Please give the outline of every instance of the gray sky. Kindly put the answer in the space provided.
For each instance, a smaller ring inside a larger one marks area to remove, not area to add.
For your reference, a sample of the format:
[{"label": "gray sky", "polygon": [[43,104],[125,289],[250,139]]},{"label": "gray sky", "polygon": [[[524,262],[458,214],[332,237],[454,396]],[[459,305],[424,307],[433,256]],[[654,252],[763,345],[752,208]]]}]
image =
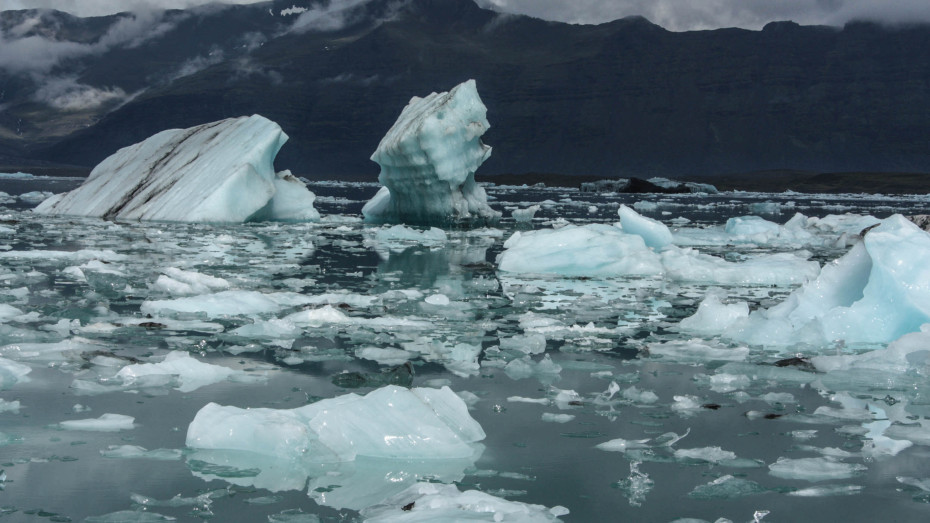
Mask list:
[{"label": "gray sky", "polygon": [[[540,18],[576,23],[598,23],[633,15],[641,15],[662,26],[675,31],[726,27],[761,28],[765,23],[775,20],[793,20],[804,25],[815,24],[840,25],[852,19],[866,19],[889,23],[912,22],[930,22],[930,1],[926,0],[476,0],[479,4],[499,11],[526,14]],[[3,9],[51,7],[83,16],[100,15],[146,7],[183,8],[206,3],[210,0],[2,0]],[[227,0],[226,3],[253,3],[254,0]],[[334,3],[356,3],[360,0],[333,0]]]}]

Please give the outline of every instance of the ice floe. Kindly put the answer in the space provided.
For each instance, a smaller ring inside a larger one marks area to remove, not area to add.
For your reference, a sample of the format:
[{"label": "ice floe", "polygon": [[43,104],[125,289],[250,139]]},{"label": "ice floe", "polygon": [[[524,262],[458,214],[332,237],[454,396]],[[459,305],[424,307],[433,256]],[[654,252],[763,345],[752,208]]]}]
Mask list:
[{"label": "ice floe", "polygon": [[473,444],[486,437],[479,424],[472,419],[464,402],[447,387],[440,389],[415,388],[410,390],[394,386],[386,386],[363,396],[349,394],[290,410],[259,408],[248,409],[210,404],[200,410],[188,428],[187,447],[199,449],[241,450],[288,459],[305,459],[313,461],[350,461],[359,456],[396,459],[444,459],[467,458],[476,453]]}]

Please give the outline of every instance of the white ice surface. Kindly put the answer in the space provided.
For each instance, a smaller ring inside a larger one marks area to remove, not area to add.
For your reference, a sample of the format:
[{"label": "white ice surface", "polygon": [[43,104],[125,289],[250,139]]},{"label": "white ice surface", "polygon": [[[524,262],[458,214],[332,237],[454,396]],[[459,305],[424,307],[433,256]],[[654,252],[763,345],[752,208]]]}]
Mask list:
[{"label": "white ice surface", "polygon": [[318,219],[318,215],[313,208],[313,194],[298,180],[288,173],[276,174],[273,168],[274,157],[288,138],[277,124],[258,115],[212,122],[186,129],[175,129],[163,131],[139,143],[121,149],[96,166],[82,186],[70,192],[50,198],[36,207],[35,212],[42,214],[92,216],[110,219],[200,222],[242,222],[257,218],[292,220]]},{"label": "white ice surface", "polygon": [[[558,506],[552,508],[515,501],[511,501],[474,490],[460,492],[456,486],[431,483],[418,483],[387,500],[383,504],[365,509],[362,513],[365,523],[402,523],[436,521],[456,522],[479,521],[510,523],[542,523],[560,521],[558,517],[569,513],[568,509]],[[400,509],[413,503],[409,509]]]},{"label": "white ice surface", "polygon": [[467,458],[475,453],[474,443],[484,439],[485,435],[479,424],[469,415],[466,404],[446,386],[441,389],[416,388],[410,389],[387,385],[362,396],[348,394],[290,410],[279,410],[264,408],[243,409],[210,403],[198,412],[188,429],[186,446],[198,449],[242,450],[287,459],[303,459],[322,462],[350,461],[359,456],[393,459],[444,459]]},{"label": "white ice surface", "polygon": [[453,223],[488,223],[500,219],[500,213],[488,207],[485,190],[475,183],[474,172],[490,155],[492,149],[479,140],[489,127],[485,107],[479,97],[474,80],[469,80],[444,93],[433,93],[424,98],[414,97],[404,109],[395,123],[383,138],[371,158],[381,166],[379,180],[384,186],[362,209],[366,221],[378,223],[404,223],[422,225],[445,225]]},{"label": "white ice surface", "polygon": [[180,383],[178,389],[182,392],[190,392],[204,386],[226,380],[238,373],[234,369],[202,362],[192,357],[189,353],[180,351],[170,352],[160,363],[144,363],[128,365],[121,368],[115,376],[130,386],[138,377],[154,375],[171,375],[178,376]]},{"label": "white ice surface", "polygon": [[106,413],[97,418],[93,418],[63,421],[58,424],[60,428],[67,430],[107,432],[115,432],[125,430],[130,430],[134,428],[134,418],[130,416],[110,413]]},{"label": "white ice surface", "polygon": [[930,235],[900,215],[894,215],[872,230],[844,256],[825,266],[818,277],[796,290],[782,302],[770,308],[753,312],[748,318],[733,323],[723,331],[727,337],[758,345],[788,345],[802,342],[822,344],[840,341],[855,343],[888,343],[907,333],[919,331],[921,325],[930,321],[930,267],[925,262],[930,256]]},{"label": "white ice surface", "polygon": [[657,249],[661,248],[672,243],[673,239],[672,234],[668,227],[656,220],[641,215],[632,209],[626,206],[621,204],[618,211],[622,226],[624,232],[641,236],[644,240],[647,246]]}]

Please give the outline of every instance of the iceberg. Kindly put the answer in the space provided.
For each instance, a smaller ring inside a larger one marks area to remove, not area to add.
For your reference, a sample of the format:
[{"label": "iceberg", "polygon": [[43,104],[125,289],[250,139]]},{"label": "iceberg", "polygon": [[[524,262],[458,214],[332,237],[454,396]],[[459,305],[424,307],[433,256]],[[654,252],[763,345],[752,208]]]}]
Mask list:
[{"label": "iceberg", "polygon": [[379,181],[384,187],[361,209],[366,221],[374,223],[404,223],[414,225],[481,225],[496,222],[502,214],[489,207],[484,189],[477,185],[474,178],[475,171],[491,155],[491,147],[482,143],[480,138],[490,126],[486,117],[486,108],[480,100],[474,80],[468,80],[447,92],[430,94],[424,98],[413,97],[379,144],[371,159],[381,166]]},{"label": "iceberg", "polygon": [[52,196],[41,203],[33,212],[43,214],[99,217],[111,220],[146,220],[188,222],[227,222],[234,223],[258,220],[308,221],[320,219],[313,205],[315,195],[288,171],[274,173],[273,160],[288,137],[277,124],[259,115],[248,117],[233,118],[188,128],[162,131],[141,142],[121,149],[97,165],[83,184],[70,192]]},{"label": "iceberg", "polygon": [[893,215],[872,229],[844,256],[824,266],[819,276],[796,290],[782,302],[768,309],[755,311],[746,318],[735,322],[723,332],[729,338],[760,345],[789,345],[801,342],[820,344],[841,341],[848,343],[889,343],[908,333],[918,332],[922,324],[930,322],[930,268],[922,261],[930,257],[930,235],[900,215]]},{"label": "iceberg", "polygon": [[194,449],[236,450],[246,451],[282,459],[302,459],[314,462],[333,462],[352,461],[358,456],[389,459],[450,459],[469,458],[477,452],[473,444],[484,439],[485,434],[480,425],[469,415],[467,406],[448,386],[441,389],[419,388],[410,389],[389,385],[373,391],[364,396],[348,394],[289,410],[262,408],[244,409],[210,403],[199,411],[189,426],[186,441],[187,446]]}]

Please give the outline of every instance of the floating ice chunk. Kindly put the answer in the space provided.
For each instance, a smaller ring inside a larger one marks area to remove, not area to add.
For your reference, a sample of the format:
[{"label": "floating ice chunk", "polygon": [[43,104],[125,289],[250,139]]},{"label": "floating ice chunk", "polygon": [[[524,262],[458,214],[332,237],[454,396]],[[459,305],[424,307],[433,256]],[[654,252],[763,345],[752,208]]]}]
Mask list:
[{"label": "floating ice chunk", "polygon": [[175,296],[186,296],[210,293],[229,289],[230,285],[227,280],[195,272],[172,267],[164,270],[163,274],[159,276],[154,285],[154,289],[163,291]]},{"label": "floating ice chunk", "polygon": [[669,278],[674,281],[695,282],[723,285],[794,285],[804,283],[816,277],[820,270],[819,264],[793,253],[780,253],[761,255],[738,262],[730,262],[722,258],[701,253],[689,248],[670,248],[661,251],[661,262]]},{"label": "floating ice chunk", "polygon": [[288,315],[284,319],[302,327],[320,327],[330,325],[359,325],[378,330],[415,330],[431,328],[435,325],[424,320],[386,316],[374,318],[367,318],[350,316],[331,306],[327,305],[316,309],[308,309]]},{"label": "floating ice chunk", "polygon": [[812,357],[810,361],[819,372],[831,372],[847,370],[869,370],[880,371],[895,375],[903,375],[909,371],[918,372],[922,369],[930,352],[930,324],[921,325],[920,332],[906,334],[894,341],[885,348],[871,351],[860,354],[840,355],[825,355]]},{"label": "floating ice chunk", "polygon": [[441,229],[434,227],[421,231],[400,225],[395,225],[389,228],[379,229],[375,234],[374,241],[386,243],[405,243],[428,244],[444,243],[448,241],[448,235]]},{"label": "floating ice chunk", "polygon": [[907,333],[918,331],[921,325],[930,321],[930,267],[920,261],[930,257],[930,235],[900,215],[893,215],[871,231],[843,257],[824,267],[819,277],[796,290],[783,302],[768,309],[753,312],[747,321],[738,322],[725,333],[729,337],[763,345],[784,345],[805,341],[822,344],[838,340],[849,342],[888,343]]},{"label": "floating ice chunk", "polygon": [[621,395],[625,400],[636,403],[652,404],[658,401],[658,397],[654,392],[647,390],[641,390],[634,386],[630,386],[630,387],[622,391]]},{"label": "floating ice chunk", "polygon": [[638,213],[625,205],[620,205],[618,212],[624,232],[637,235],[642,237],[646,245],[655,249],[660,249],[673,242],[672,234],[667,226],[656,220],[642,216]]},{"label": "floating ice chunk", "polygon": [[702,447],[704,448],[682,449],[676,449],[674,452],[674,458],[681,460],[701,461],[711,463],[719,463],[723,461],[732,460],[736,459],[736,454],[730,451],[723,450],[719,447]]},{"label": "floating ice chunk", "polygon": [[9,388],[19,382],[27,381],[26,375],[30,373],[32,369],[28,366],[6,358],[0,357],[0,390]]},{"label": "floating ice chunk", "polygon": [[851,478],[859,475],[868,468],[861,464],[847,464],[828,457],[808,458],[793,459],[782,457],[768,466],[771,475],[785,479],[793,479],[811,481],[811,482]]},{"label": "floating ice chunk", "polygon": [[469,414],[466,404],[447,387],[440,389],[415,388],[410,390],[395,386],[386,386],[363,396],[349,394],[290,410],[279,410],[263,408],[244,409],[209,404],[200,410],[188,428],[187,443],[190,448],[241,450],[287,459],[301,458],[316,461],[351,461],[357,456],[396,459],[434,459],[467,458],[476,452],[472,445],[486,437],[480,426]]},{"label": "floating ice chunk", "polygon": [[59,427],[66,430],[109,432],[114,432],[133,429],[135,426],[133,417],[125,415],[106,413],[98,418],[94,418],[75,420],[69,420],[58,423]]},{"label": "floating ice chunk", "polygon": [[124,510],[103,515],[87,517],[84,521],[87,523],[155,523],[171,521],[176,521],[176,518],[148,511],[138,511]]},{"label": "floating ice chunk", "polygon": [[642,472],[638,468],[641,462],[637,461],[631,461],[630,466],[630,473],[629,477],[613,485],[620,490],[623,495],[627,497],[631,506],[638,507],[642,505],[648,492],[652,490],[655,482],[646,473]]},{"label": "floating ice chunk", "polygon": [[194,358],[187,352],[175,351],[168,354],[161,363],[150,363],[134,364],[123,367],[115,376],[129,386],[140,377],[155,375],[175,375],[179,377],[180,383],[178,389],[182,392],[190,392],[204,386],[226,380],[236,375],[237,371],[222,366],[205,363]]},{"label": "floating ice chunk", "polygon": [[858,495],[864,488],[858,485],[823,485],[825,486],[811,487],[788,492],[786,495],[800,497],[818,497],[837,496]]},{"label": "floating ice chunk", "polygon": [[22,343],[12,344],[0,347],[0,356],[7,357],[22,361],[60,361],[68,359],[68,354],[79,352],[99,350],[102,346],[85,339],[76,337],[53,343]]},{"label": "floating ice chunk", "polygon": [[34,210],[41,214],[95,216],[109,219],[202,222],[243,222],[257,217],[291,219],[314,219],[313,194],[288,173],[276,175],[273,169],[274,156],[288,138],[278,125],[258,115],[209,123],[190,128],[163,131],[142,142],[122,149],[97,165],[83,185],[71,192],[48,199]]},{"label": "floating ice chunk", "polygon": [[721,292],[710,292],[702,301],[694,315],[683,319],[679,324],[679,329],[685,332],[704,335],[716,334],[724,331],[738,320],[748,318],[749,314],[749,308],[747,302],[739,302],[727,304],[721,303]]},{"label": "floating ice chunk", "polygon": [[632,440],[628,440],[621,438],[617,438],[596,445],[595,448],[605,451],[616,452],[627,452],[628,450],[641,449],[645,449],[651,446],[647,444],[650,439]]},{"label": "floating ice chunk", "polygon": [[746,388],[751,384],[751,379],[745,375],[736,375],[723,372],[715,374],[709,378],[711,390],[722,393],[730,392]]},{"label": "floating ice chunk", "polygon": [[930,492],[930,479],[919,479],[915,478],[898,476],[896,480],[900,483],[914,487],[915,487],[925,492]]},{"label": "floating ice chunk", "polygon": [[769,236],[777,235],[782,227],[779,224],[769,221],[757,216],[744,216],[729,218],[726,223],[725,228],[726,233],[736,236],[746,236],[750,237],[755,236],[760,237],[763,243]]},{"label": "floating ice chunk", "polygon": [[133,459],[147,459],[167,461],[179,460],[182,456],[182,451],[178,449],[162,449],[148,450],[142,447],[131,445],[115,445],[99,452],[102,456],[108,458]]},{"label": "floating ice chunk", "polygon": [[509,338],[500,338],[500,350],[512,350],[521,352],[527,354],[540,354],[544,352],[546,347],[546,337],[540,334],[517,335]]},{"label": "floating ice chunk", "polygon": [[229,290],[215,293],[165,300],[147,300],[143,302],[140,308],[143,313],[156,315],[162,313],[202,313],[210,317],[214,317],[238,315],[252,315],[276,312],[283,309],[309,303],[307,296],[297,293],[287,292],[265,293],[256,291],[236,290]]},{"label": "floating ice chunk", "polygon": [[730,475],[724,475],[706,484],[695,487],[688,495],[689,498],[706,500],[713,499],[729,499],[763,493],[768,491],[765,487],[755,482]]},{"label": "floating ice chunk", "polygon": [[[18,413],[21,407],[20,401],[17,400],[13,401],[8,401],[4,399],[0,398],[0,413],[9,412]],[[0,378],[0,389],[3,389],[2,382],[3,378]],[[2,370],[0,370],[0,374],[2,374]]]},{"label": "floating ice chunk", "polygon": [[424,299],[425,303],[433,305],[442,306],[450,305],[450,301],[449,297],[443,294],[434,294]]},{"label": "floating ice chunk", "polygon": [[516,233],[504,243],[505,250],[496,260],[501,271],[523,273],[547,273],[574,276],[638,276],[663,274],[663,268],[657,254],[647,247],[642,237],[625,233],[616,227],[600,224],[592,224],[581,227],[568,225],[559,229],[549,229]]},{"label": "floating ice chunk", "polygon": [[5,323],[10,321],[14,321],[16,318],[21,317],[25,314],[22,310],[18,308],[4,303],[5,304],[0,304],[0,323]]},{"label": "floating ice chunk", "polygon": [[266,321],[262,321],[247,325],[244,325],[233,330],[231,334],[238,336],[252,339],[275,340],[288,340],[292,341],[302,334],[303,330],[296,325],[292,321],[285,319],[273,319]]},{"label": "floating ice chunk", "polygon": [[489,208],[485,191],[474,181],[474,173],[491,153],[491,148],[480,141],[480,137],[489,128],[485,107],[479,98],[474,80],[469,80],[444,93],[433,93],[424,98],[413,97],[381,142],[371,158],[382,167],[378,180],[385,186],[362,209],[366,221],[380,223],[404,223],[422,225],[443,225],[455,223],[484,224],[499,220],[500,213]]},{"label": "floating ice chunk", "polygon": [[575,419],[575,415],[566,414],[550,413],[542,413],[541,420],[545,422],[564,423],[570,422]]},{"label": "floating ice chunk", "polygon": [[275,189],[274,194],[265,206],[250,217],[248,221],[268,221],[299,222],[320,221],[320,215],[314,206],[316,195],[309,190],[303,182],[292,174],[289,169],[275,174],[272,181]]},{"label": "floating ice chunk", "polygon": [[749,353],[749,349],[745,347],[729,347],[724,345],[710,343],[697,339],[679,341],[671,341],[663,343],[656,343],[647,345],[648,353],[652,356],[658,356],[665,360],[683,363],[701,363],[713,361],[744,361]]},{"label": "floating ice chunk", "polygon": [[541,206],[539,205],[532,205],[524,209],[514,209],[512,212],[512,216],[516,223],[531,223],[536,213],[540,210]]},{"label": "floating ice chunk", "polygon": [[569,514],[568,509],[558,506],[548,509],[543,506],[510,501],[481,492],[473,490],[462,492],[454,485],[447,485],[432,483],[417,483],[387,500],[383,504],[367,508],[361,512],[366,523],[395,523],[433,521],[484,521],[526,523],[542,523],[560,521],[557,517]]},{"label": "floating ice chunk", "polygon": [[382,365],[399,365],[404,363],[415,357],[415,353],[406,350],[393,348],[363,347],[355,351],[355,356],[364,359],[372,360]]}]

